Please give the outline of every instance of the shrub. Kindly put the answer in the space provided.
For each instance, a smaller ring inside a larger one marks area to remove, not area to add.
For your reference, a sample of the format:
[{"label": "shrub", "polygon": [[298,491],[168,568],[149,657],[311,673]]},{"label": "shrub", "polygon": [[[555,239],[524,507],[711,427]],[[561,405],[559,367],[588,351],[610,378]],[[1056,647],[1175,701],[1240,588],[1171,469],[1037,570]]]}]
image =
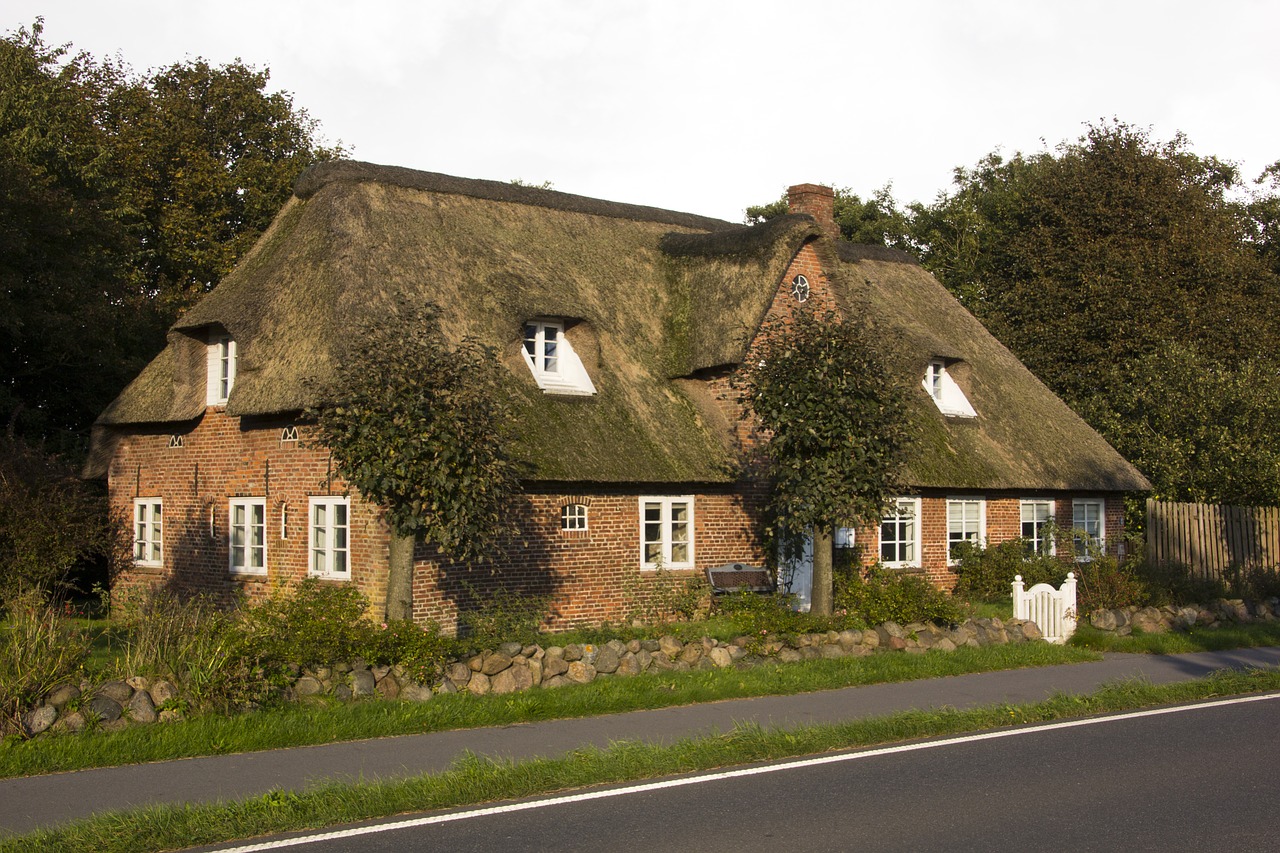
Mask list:
[{"label": "shrub", "polygon": [[441,673],[444,665],[457,653],[457,642],[449,638],[441,636],[439,626],[434,623],[421,626],[407,620],[395,620],[379,626],[370,626],[360,650],[361,656],[371,663],[391,665],[401,664],[409,677],[420,683],[429,682]]},{"label": "shrub", "polygon": [[536,641],[542,626],[549,615],[550,596],[515,593],[504,587],[498,587],[490,593],[481,593],[468,583],[464,583],[464,587],[473,600],[473,608],[459,615],[459,635],[468,638],[468,644],[481,648],[490,648],[507,641],[527,643]]},{"label": "shrub", "polygon": [[1020,574],[1027,587],[1043,582],[1059,587],[1069,569],[1053,555],[1030,552],[1027,541],[1014,538],[986,548],[966,542],[957,546],[955,571],[958,577],[954,592],[957,597],[991,603],[1011,602],[1013,578]]},{"label": "shrub", "polygon": [[890,620],[904,624],[917,621],[944,624],[956,623],[962,619],[962,612],[957,603],[922,576],[888,569],[876,564],[864,571],[853,570],[839,573],[836,582],[835,605],[838,610],[844,610],[849,618],[858,620],[867,625],[877,625]]},{"label": "shrub", "polygon": [[123,601],[117,612],[117,620],[123,640],[123,653],[118,663],[122,675],[143,675],[166,678],[181,686],[184,696],[194,708],[225,710],[256,704],[269,697],[271,681],[263,664],[263,652],[244,629],[243,621],[237,613],[224,612],[208,599],[198,596],[184,599],[165,591],[153,591],[139,599]]},{"label": "shrub", "polygon": [[679,575],[660,567],[650,575],[642,575],[638,572],[628,578],[624,585],[623,595],[630,603],[626,615],[627,621],[633,624],[655,625],[667,622],[692,620],[709,608],[710,588],[706,578],[700,573],[693,575]]},{"label": "shrub", "polygon": [[25,600],[11,602],[8,621],[0,624],[0,737],[20,730],[20,720],[22,713],[39,703],[50,690],[63,683],[77,679],[90,651],[90,638],[62,618],[56,610],[31,596]]},{"label": "shrub", "polygon": [[307,578],[291,589],[272,597],[246,614],[255,646],[267,660],[306,666],[353,660],[373,625],[366,617],[368,601],[354,585],[327,583],[317,578]]},{"label": "shrub", "polygon": [[1158,564],[1142,560],[1134,560],[1125,565],[1143,587],[1144,593],[1143,603],[1155,606],[1194,604],[1201,604],[1229,596],[1230,591],[1226,582],[1216,578],[1198,577],[1191,572],[1190,567],[1183,564]]},{"label": "shrub", "polygon": [[1149,603],[1147,587],[1129,566],[1120,564],[1116,557],[1097,555],[1088,561],[1075,564],[1073,568],[1077,579],[1077,609],[1083,615],[1101,608],[1115,608]]},{"label": "shrub", "polygon": [[820,617],[795,610],[793,606],[793,597],[785,594],[764,595],[748,592],[735,592],[716,597],[712,605],[715,612],[732,620],[737,630],[746,635],[769,633],[788,635],[827,630],[835,625],[832,617]]}]

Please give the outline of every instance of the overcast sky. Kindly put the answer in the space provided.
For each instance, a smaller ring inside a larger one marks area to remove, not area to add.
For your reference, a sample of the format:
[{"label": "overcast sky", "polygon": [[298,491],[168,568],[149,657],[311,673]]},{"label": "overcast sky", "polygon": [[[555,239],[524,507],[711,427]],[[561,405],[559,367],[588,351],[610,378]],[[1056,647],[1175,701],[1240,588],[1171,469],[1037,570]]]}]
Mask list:
[{"label": "overcast sky", "polygon": [[271,88],[287,91],[321,123],[327,141],[347,144],[356,159],[479,178],[549,182],[561,191],[741,220],[744,206],[775,200],[789,184],[820,181],[866,195],[890,181],[899,201],[928,201],[950,185],[952,170],[995,150],[1032,152],[1080,136],[1087,122],[1114,117],[1167,139],[1182,130],[1197,152],[1239,162],[1249,180],[1280,158],[1277,93],[1280,76],[1280,3],[1273,0],[1069,0],[830,2],[571,0],[409,0],[156,2],[152,0],[4,0],[6,32],[44,16],[46,44],[70,43],[99,57],[118,54],[138,72],[196,56],[221,64],[236,58],[271,71]]}]

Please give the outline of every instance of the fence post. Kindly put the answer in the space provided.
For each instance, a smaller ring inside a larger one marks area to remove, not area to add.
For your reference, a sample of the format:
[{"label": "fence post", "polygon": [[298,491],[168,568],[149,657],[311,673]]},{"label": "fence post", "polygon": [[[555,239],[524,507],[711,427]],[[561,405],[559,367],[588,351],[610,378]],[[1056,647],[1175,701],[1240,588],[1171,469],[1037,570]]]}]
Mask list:
[{"label": "fence post", "polygon": [[1075,632],[1078,620],[1077,601],[1077,581],[1073,571],[1068,573],[1061,590],[1063,633],[1065,639],[1069,639]]},{"label": "fence post", "polygon": [[1014,618],[1025,619],[1026,603],[1024,599],[1024,583],[1021,575],[1017,574],[1012,584],[1012,595],[1014,607]]}]

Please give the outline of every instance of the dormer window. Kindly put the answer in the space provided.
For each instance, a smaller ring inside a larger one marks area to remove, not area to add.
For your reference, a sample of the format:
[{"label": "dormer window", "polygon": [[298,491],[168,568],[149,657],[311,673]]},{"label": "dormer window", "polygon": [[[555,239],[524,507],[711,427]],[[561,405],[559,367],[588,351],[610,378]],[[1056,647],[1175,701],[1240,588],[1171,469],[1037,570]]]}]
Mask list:
[{"label": "dormer window", "polygon": [[580,359],[565,335],[564,323],[560,320],[541,318],[527,321],[524,325],[522,353],[539,387],[546,393],[581,395],[595,394],[596,390]]},{"label": "dormer window", "polygon": [[211,338],[208,345],[207,364],[207,405],[225,405],[235,381],[237,362],[237,348],[236,341],[228,335],[220,335]]},{"label": "dormer window", "polygon": [[967,418],[976,418],[976,412],[959,386],[948,371],[945,360],[939,358],[931,360],[928,364],[922,385],[940,411],[947,416]]}]

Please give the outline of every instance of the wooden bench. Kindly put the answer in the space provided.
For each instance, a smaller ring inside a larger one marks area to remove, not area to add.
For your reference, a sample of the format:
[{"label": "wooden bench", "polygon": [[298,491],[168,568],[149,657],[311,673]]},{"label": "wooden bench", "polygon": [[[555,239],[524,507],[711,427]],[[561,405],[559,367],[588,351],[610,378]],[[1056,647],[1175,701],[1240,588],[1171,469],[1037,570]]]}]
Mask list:
[{"label": "wooden bench", "polygon": [[723,565],[706,569],[706,575],[713,592],[719,594],[742,592],[772,593],[775,589],[774,579],[765,568],[741,563],[728,563]]}]

